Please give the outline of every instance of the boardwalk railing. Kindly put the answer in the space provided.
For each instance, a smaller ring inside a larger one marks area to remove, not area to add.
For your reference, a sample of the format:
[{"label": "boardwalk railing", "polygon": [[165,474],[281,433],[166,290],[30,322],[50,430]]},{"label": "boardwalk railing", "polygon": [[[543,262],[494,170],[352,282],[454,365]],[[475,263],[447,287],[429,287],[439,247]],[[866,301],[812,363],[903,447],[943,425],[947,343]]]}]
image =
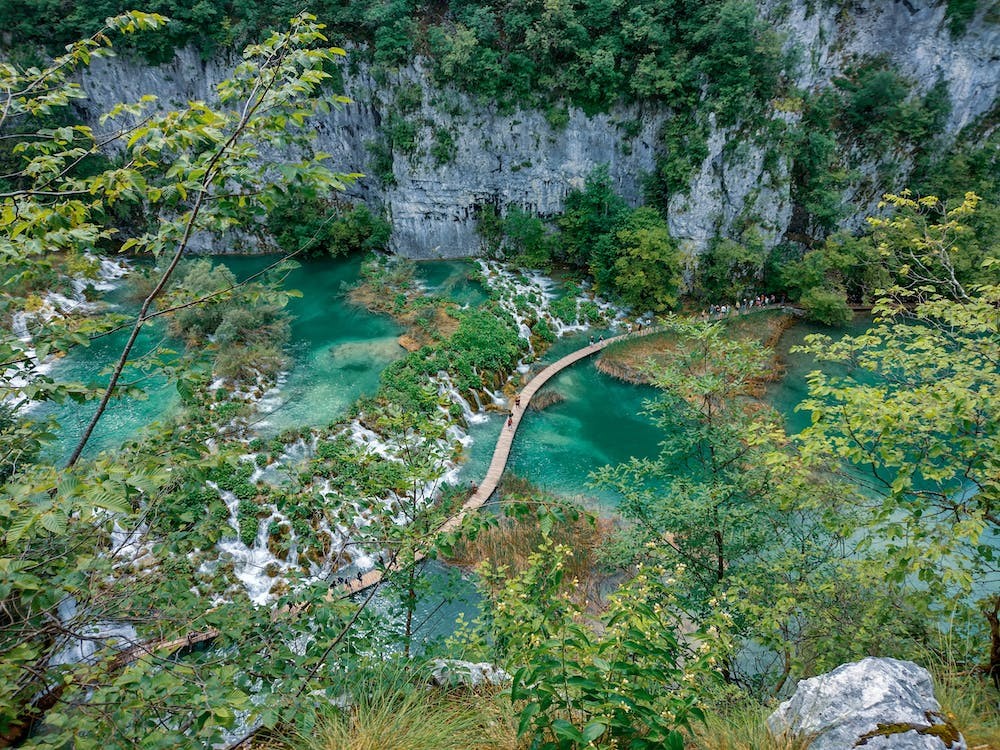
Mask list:
[{"label": "boardwalk railing", "polygon": [[[458,511],[439,527],[438,534],[456,530],[470,512],[475,512],[485,504],[497,488],[504,472],[518,427],[533,396],[554,376],[571,365],[596,353],[613,343],[629,338],[648,335],[659,329],[649,327],[637,332],[623,334],[596,342],[568,354],[545,368],[532,378],[518,395],[521,404],[513,409],[509,423],[505,424],[497,441],[491,462],[484,479]],[[362,574],[359,578],[352,578],[344,584],[344,590],[349,595],[368,588],[381,582],[385,573],[399,568],[391,564],[386,571],[374,569]],[[419,552],[414,559],[419,561],[425,556]]]},{"label": "boardwalk railing", "polygon": [[[567,355],[545,368],[529,381],[519,394],[520,405],[513,409],[510,424],[505,424],[497,441],[491,462],[483,481],[455,514],[439,527],[438,533],[449,532],[457,529],[468,514],[481,508],[494,493],[503,475],[518,427],[533,396],[554,376],[571,365],[596,353],[616,342],[658,332],[660,327],[648,326],[640,331],[626,333],[596,342]],[[732,309],[725,315],[714,314],[708,318],[711,322],[717,321],[771,309],[779,309],[791,314],[802,314],[802,310],[783,303],[777,303],[772,305],[758,306],[742,309],[738,307]],[[344,591],[349,595],[368,588],[382,581],[385,571],[374,569],[344,583]],[[385,573],[398,569],[397,565],[388,565]],[[416,562],[423,559],[424,555],[419,552],[415,557]]]}]

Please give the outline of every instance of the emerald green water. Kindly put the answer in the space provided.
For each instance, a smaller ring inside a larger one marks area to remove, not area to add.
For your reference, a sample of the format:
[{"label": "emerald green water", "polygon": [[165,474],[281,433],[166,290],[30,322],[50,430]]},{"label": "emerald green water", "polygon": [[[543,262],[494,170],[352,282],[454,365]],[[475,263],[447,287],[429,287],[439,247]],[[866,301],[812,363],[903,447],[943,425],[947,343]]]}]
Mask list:
[{"label": "emerald green water", "polygon": [[480,283],[472,278],[480,269],[475,262],[467,260],[439,260],[415,263],[415,278],[423,284],[428,293],[446,298],[459,304],[474,307],[487,299],[486,292]]},{"label": "emerald green water", "polygon": [[[347,287],[358,281],[361,258],[312,260],[289,272],[284,288],[298,290],[303,296],[290,299],[287,308],[292,320],[287,371],[276,399],[268,399],[257,427],[266,436],[288,428],[326,426],[344,414],[360,396],[375,393],[382,369],[406,353],[396,340],[404,332],[390,317],[375,314],[347,300]],[[226,258],[224,262],[241,280],[274,262],[272,256]]]},{"label": "emerald green water", "polygon": [[[287,371],[276,394],[266,400],[257,429],[266,436],[288,428],[324,426],[342,416],[360,396],[375,392],[382,369],[405,353],[396,340],[403,331],[390,317],[371,313],[349,302],[346,291],[359,278],[360,258],[311,261],[287,273],[284,287],[299,290],[303,296],[289,300],[288,311],[293,319]],[[657,395],[654,388],[625,384],[598,372],[589,358],[558,375],[545,387],[562,395],[564,400],[529,416],[521,424],[507,468],[547,490],[613,510],[619,498],[612,492],[590,487],[589,473],[602,466],[654,455],[662,436],[642,413],[644,401]],[[175,389],[158,374],[132,374],[149,391],[146,401],[128,399],[113,403],[88,447],[88,454],[119,446],[143,426],[170,413],[179,401]],[[787,353],[809,333],[831,331],[801,323],[783,337],[778,349],[789,365],[786,378],[768,390],[767,398],[786,417],[790,431],[799,431],[809,420],[808,414],[793,411],[806,393],[805,375],[817,365],[808,355]],[[469,261],[439,261],[416,264],[415,277],[430,291],[466,305],[486,300],[485,290],[472,278],[478,268]],[[58,365],[58,375],[100,384],[103,370],[113,359],[127,335],[123,332],[97,341],[89,350],[76,353]],[[504,418],[496,414],[483,423],[470,426],[473,443],[458,478],[461,483],[481,482]],[[66,455],[93,411],[73,405],[54,408],[64,427],[52,453]],[[273,257],[229,257],[221,260],[242,280],[273,262]],[[587,343],[589,333],[559,339],[535,366],[534,370]],[[164,340],[163,326],[155,324],[144,331],[137,352],[149,351]],[[869,321],[860,319],[848,332],[861,332]],[[111,300],[123,304],[123,290],[115,290]]]},{"label": "emerald green water", "polygon": [[[462,574],[458,569],[436,561],[429,561],[422,564],[421,577],[412,622],[412,634],[417,654],[425,652],[435,644],[455,634],[457,623],[461,620],[471,624],[481,613],[482,599],[473,577]],[[372,603],[373,611],[378,615],[382,628],[387,626],[400,636],[404,633],[404,608],[402,603],[407,593],[391,581],[381,586]],[[358,594],[359,599],[366,594]]]},{"label": "emerald green water", "polygon": [[[591,359],[585,359],[554,378],[545,388],[557,390],[565,400],[529,417],[521,422],[507,468],[548,491],[578,499],[602,512],[612,513],[621,499],[614,491],[591,487],[589,474],[604,465],[621,463],[631,458],[653,458],[664,435],[641,413],[645,401],[656,396],[656,388],[622,383],[599,372]],[[842,374],[844,370],[825,363],[818,363],[811,355],[788,352],[792,347],[803,343],[805,335],[823,333],[835,338],[863,333],[871,322],[866,318],[859,318],[845,329],[834,329],[806,323],[798,324],[783,336],[778,347],[779,355],[787,365],[786,376],[769,388],[765,399],[785,417],[787,429],[793,433],[801,431],[810,421],[809,413],[794,410],[807,394],[806,375],[817,368],[831,374]],[[584,344],[587,337],[581,336],[561,341],[545,357],[550,360]],[[481,476],[490,458],[480,465],[481,457],[474,455]],[[494,436],[502,420],[497,417]],[[480,441],[477,431],[472,434]]]},{"label": "emerald green water", "polygon": [[[276,398],[269,398],[257,427],[263,434],[273,434],[290,427],[324,426],[344,414],[359,396],[376,391],[381,369],[405,353],[396,341],[402,330],[390,317],[373,314],[347,300],[345,286],[358,281],[360,258],[311,261],[287,273],[284,288],[300,290],[302,297],[290,299],[287,310],[293,318],[287,370]],[[85,455],[93,456],[102,451],[117,448],[152,422],[169,416],[180,402],[175,388],[159,373],[132,370],[126,372],[125,382],[142,386],[147,392],[144,400],[129,398],[113,401],[87,445]],[[88,349],[78,349],[55,365],[54,376],[99,386],[108,383],[108,367],[115,361],[129,333],[122,331],[97,340]],[[95,404],[42,404],[34,411],[35,416],[55,416],[62,427],[48,449],[48,455],[56,459],[69,454],[94,411]],[[157,322],[144,327],[134,351],[140,363],[159,345],[176,348],[179,343],[166,338],[164,324]],[[241,281],[276,261],[274,256],[227,257],[221,260]],[[136,307],[127,300],[127,284],[109,293],[107,300],[125,312]]]},{"label": "emerald green water", "polygon": [[630,385],[606,376],[597,370],[592,359],[587,359],[564,371],[552,379],[545,387],[563,396],[564,400],[532,414],[522,422],[510,456],[509,469],[547,490],[560,494],[594,501],[601,507],[614,507],[619,499],[615,492],[588,487],[589,473],[604,465],[621,463],[632,457],[644,458],[653,456],[661,439],[660,431],[640,413],[644,400],[655,396],[655,389]]},{"label": "emerald green water", "polygon": [[[177,346],[165,336],[165,326],[160,320],[143,327],[133,350],[135,366],[126,368],[120,381],[121,385],[133,385],[145,391],[145,398],[128,397],[111,401],[88,442],[83,455],[91,458],[102,451],[116,449],[146,426],[171,414],[180,401],[178,392],[155,367],[151,360],[154,351],[160,346]],[[89,347],[76,349],[55,364],[52,375],[60,380],[83,383],[93,388],[104,388],[109,381],[110,369],[117,360],[130,334],[130,329],[126,329],[93,340]],[[60,426],[53,441],[44,449],[46,458],[57,461],[69,456],[96,410],[97,401],[81,404],[73,402],[40,404],[30,412],[32,418],[55,418]],[[127,297],[127,287],[118,287],[105,298],[115,312],[127,312],[137,308]]]},{"label": "emerald green water", "polygon": [[796,411],[796,407],[808,394],[807,376],[810,371],[820,370],[829,375],[844,375],[847,371],[846,367],[825,362],[818,363],[812,355],[790,352],[791,348],[803,344],[806,336],[818,333],[838,339],[846,335],[856,336],[865,333],[872,323],[871,318],[858,316],[846,328],[834,329],[813,323],[799,322],[782,336],[776,349],[786,368],[785,376],[778,382],[770,385],[765,398],[785,418],[787,431],[794,434],[801,431],[810,423],[810,414],[805,411]]}]

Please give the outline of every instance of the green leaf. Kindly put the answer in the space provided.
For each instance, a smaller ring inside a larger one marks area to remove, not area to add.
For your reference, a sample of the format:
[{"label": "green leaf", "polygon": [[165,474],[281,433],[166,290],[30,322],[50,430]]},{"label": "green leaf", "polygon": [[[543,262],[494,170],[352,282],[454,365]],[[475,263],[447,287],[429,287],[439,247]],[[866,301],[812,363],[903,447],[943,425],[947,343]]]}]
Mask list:
[{"label": "green leaf", "polygon": [[60,511],[52,510],[42,515],[40,519],[40,523],[42,527],[56,535],[61,535],[65,533],[67,528],[68,520],[66,515]]},{"label": "green leaf", "polygon": [[523,736],[529,729],[532,719],[540,711],[540,705],[536,702],[531,702],[523,709],[522,709],[518,726],[518,737]]},{"label": "green leaf", "polygon": [[585,725],[581,734],[583,743],[588,744],[593,742],[603,734],[607,729],[607,725],[598,721],[593,721]]},{"label": "green leaf", "polygon": [[574,725],[565,719],[557,718],[551,722],[551,729],[556,736],[579,743],[583,743],[583,734]]},{"label": "green leaf", "polygon": [[6,535],[6,541],[8,545],[15,545],[30,531],[34,524],[36,517],[30,514],[22,512],[20,515],[16,516],[7,530]]}]

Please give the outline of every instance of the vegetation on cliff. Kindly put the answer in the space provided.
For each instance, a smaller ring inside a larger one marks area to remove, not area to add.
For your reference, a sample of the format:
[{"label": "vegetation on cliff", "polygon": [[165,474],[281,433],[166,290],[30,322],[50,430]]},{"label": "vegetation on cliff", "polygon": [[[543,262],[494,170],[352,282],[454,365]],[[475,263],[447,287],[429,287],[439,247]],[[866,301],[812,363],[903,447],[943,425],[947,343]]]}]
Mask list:
[{"label": "vegetation on cliff", "polygon": [[[746,0],[651,0],[508,3],[497,0],[457,0],[446,4],[400,0],[315,0],[309,8],[341,38],[359,43],[353,54],[371,60],[377,78],[385,79],[419,55],[427,59],[435,83],[454,86],[493,106],[509,110],[522,106],[544,109],[551,124],[565,124],[570,104],[594,114],[627,100],[662,107],[670,113],[659,135],[657,166],[648,179],[647,202],[664,212],[672,198],[689,191],[690,181],[707,155],[707,136],[712,129],[727,128],[765,151],[769,174],[778,181],[790,178],[795,207],[790,236],[818,243],[844,219],[843,194],[872,178],[858,173],[859,157],[880,165],[874,184],[864,186],[870,197],[899,186],[891,183],[891,174],[916,167],[927,179],[923,192],[955,195],[937,180],[942,151],[951,145],[938,137],[950,109],[946,81],[920,86],[879,56],[858,59],[827,83],[804,90],[795,85],[797,66],[810,51],[777,34],[772,21],[782,13],[780,4],[765,18],[760,4]],[[281,25],[298,8],[293,3],[155,0],[148,7],[171,18],[162,33],[129,41],[152,62],[166,62],[178,47],[194,44],[206,58],[238,47]],[[103,19],[130,6],[123,0],[63,3],[54,15],[47,0],[12,0],[0,8],[0,23],[8,31],[15,57],[36,59],[38,47],[52,51],[98,30]],[[371,173],[391,184],[393,155],[415,159],[416,133],[424,124],[413,118],[414,99],[406,84],[400,87],[382,125],[385,137],[373,144]],[[962,34],[979,6],[975,0],[949,0],[945,8],[952,33]],[[429,157],[436,164],[447,164],[454,156],[455,133],[430,122],[434,132]],[[995,111],[956,139],[963,154],[978,149],[979,135],[995,131]],[[634,133],[636,122],[621,122],[622,134]]]}]

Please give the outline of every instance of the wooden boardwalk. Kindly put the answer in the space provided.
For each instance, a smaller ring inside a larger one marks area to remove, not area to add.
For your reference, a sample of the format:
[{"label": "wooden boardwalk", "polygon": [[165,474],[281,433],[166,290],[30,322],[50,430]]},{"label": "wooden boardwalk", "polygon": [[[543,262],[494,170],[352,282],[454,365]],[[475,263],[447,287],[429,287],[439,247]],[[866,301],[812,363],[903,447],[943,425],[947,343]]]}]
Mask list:
[{"label": "wooden boardwalk", "polygon": [[[600,351],[611,344],[628,338],[648,335],[657,329],[648,327],[640,332],[623,334],[597,342],[570,353],[545,368],[531,379],[519,394],[521,405],[513,408],[510,427],[505,423],[496,444],[492,459],[485,477],[476,490],[456,513],[439,528],[439,533],[453,531],[459,527],[466,516],[482,507],[494,493],[503,475],[518,427],[533,396],[554,376],[571,365]],[[347,596],[381,583],[383,576],[383,570],[372,569],[357,579],[351,579],[342,587]],[[423,555],[418,553],[416,560],[422,559]]]}]

